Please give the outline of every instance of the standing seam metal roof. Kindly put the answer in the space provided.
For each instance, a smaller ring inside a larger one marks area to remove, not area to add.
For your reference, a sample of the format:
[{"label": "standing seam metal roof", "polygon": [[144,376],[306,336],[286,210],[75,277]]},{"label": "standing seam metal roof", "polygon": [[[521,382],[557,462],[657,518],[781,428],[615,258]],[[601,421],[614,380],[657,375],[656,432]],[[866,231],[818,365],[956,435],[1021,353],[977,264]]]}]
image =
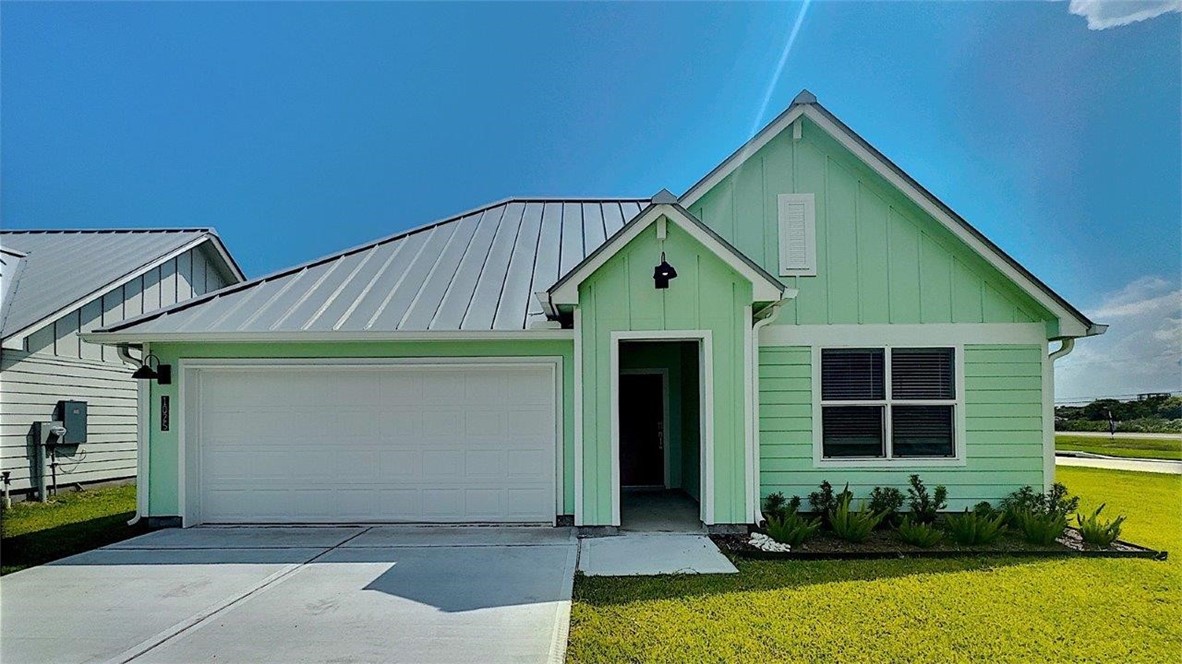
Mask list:
[{"label": "standing seam metal roof", "polygon": [[545,317],[533,293],[547,289],[647,206],[649,199],[517,199],[508,199],[215,292],[114,325],[99,332],[219,333],[413,331],[444,330],[522,330]]},{"label": "standing seam metal roof", "polygon": [[4,316],[0,323],[0,336],[7,337],[82,299],[102,294],[126,276],[199,239],[217,236],[209,228],[187,228],[181,229],[71,230],[0,230],[0,243],[4,248],[26,254],[21,260],[21,268],[13,283],[5,286]]}]

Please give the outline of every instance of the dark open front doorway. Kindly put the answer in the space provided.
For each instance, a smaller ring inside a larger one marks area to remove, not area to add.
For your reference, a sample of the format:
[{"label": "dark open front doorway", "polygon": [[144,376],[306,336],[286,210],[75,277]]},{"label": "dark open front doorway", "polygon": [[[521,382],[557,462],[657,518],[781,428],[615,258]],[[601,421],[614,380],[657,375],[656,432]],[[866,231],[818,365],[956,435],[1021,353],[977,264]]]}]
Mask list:
[{"label": "dark open front doorway", "polygon": [[664,487],[666,451],[665,444],[665,391],[665,375],[658,373],[632,373],[620,375],[620,458],[621,484],[625,487]]},{"label": "dark open front doorway", "polygon": [[700,415],[702,404],[700,366],[700,344],[695,341],[622,341],[619,348],[618,416],[621,529],[635,530],[698,532],[702,527],[699,504],[702,473],[699,449],[701,438]]}]

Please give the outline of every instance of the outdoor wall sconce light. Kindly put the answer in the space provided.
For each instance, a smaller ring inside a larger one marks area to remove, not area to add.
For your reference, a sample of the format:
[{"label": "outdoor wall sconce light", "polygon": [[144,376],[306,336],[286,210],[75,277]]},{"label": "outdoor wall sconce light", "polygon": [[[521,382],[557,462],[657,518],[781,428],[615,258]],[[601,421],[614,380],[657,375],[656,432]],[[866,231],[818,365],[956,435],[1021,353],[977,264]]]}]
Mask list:
[{"label": "outdoor wall sconce light", "polygon": [[677,277],[677,272],[666,260],[665,253],[661,252],[661,263],[655,267],[653,277],[656,289],[668,289],[670,280]]},{"label": "outdoor wall sconce light", "polygon": [[[143,360],[140,367],[132,373],[132,379],[143,380],[156,380],[159,385],[167,385],[171,384],[171,365],[165,364],[161,364],[157,356],[153,354],[148,354]],[[155,362],[155,368],[151,367],[153,359]]]}]

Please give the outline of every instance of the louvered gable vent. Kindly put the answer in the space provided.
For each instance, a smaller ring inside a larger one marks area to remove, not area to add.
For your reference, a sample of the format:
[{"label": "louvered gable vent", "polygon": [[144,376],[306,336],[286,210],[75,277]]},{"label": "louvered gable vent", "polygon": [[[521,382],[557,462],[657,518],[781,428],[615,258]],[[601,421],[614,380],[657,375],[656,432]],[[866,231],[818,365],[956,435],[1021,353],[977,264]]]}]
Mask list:
[{"label": "louvered gable vent", "polygon": [[814,194],[807,194],[779,194],[778,199],[779,250],[780,276],[816,276],[815,209]]}]

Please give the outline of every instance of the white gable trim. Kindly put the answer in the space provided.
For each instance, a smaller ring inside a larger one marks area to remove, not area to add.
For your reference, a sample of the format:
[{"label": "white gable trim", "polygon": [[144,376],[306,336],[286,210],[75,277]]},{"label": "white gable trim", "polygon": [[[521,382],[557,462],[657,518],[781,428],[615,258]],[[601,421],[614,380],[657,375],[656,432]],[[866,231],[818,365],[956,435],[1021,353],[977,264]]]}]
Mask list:
[{"label": "white gable trim", "polygon": [[562,279],[549,294],[550,302],[542,305],[578,305],[578,286],[601,267],[622,248],[660,218],[668,219],[710,250],[729,266],[752,283],[754,301],[779,301],[790,291],[790,297],[795,295],[795,291],[785,288],[742,260],[733,248],[725,245],[705,231],[693,220],[675,206],[666,204],[657,204],[651,206],[614,236],[572,272]]},{"label": "white gable trim", "polygon": [[112,282],[108,283],[31,324],[3,338],[2,348],[14,350],[23,350],[25,339],[30,335],[48,324],[117,288],[126,284],[173,259],[198,248],[207,243],[211,244],[219,258],[223,263],[228,274],[240,282],[246,279],[215,234],[207,234],[183,245],[159,257]]},{"label": "white gable trim", "polygon": [[941,223],[1000,272],[1022,288],[1025,292],[1059,319],[1061,337],[1079,337],[1103,333],[1105,326],[1091,325],[1061,303],[1044,285],[1037,283],[1017,268],[1012,260],[982,240],[933,201],[931,194],[922,191],[897,172],[895,167],[869,150],[847,129],[836,124],[814,104],[801,104],[790,108],[682,196],[681,205],[690,207],[715,186],[742,165],[746,160],[803,115],[811,120],[924,211]]}]

